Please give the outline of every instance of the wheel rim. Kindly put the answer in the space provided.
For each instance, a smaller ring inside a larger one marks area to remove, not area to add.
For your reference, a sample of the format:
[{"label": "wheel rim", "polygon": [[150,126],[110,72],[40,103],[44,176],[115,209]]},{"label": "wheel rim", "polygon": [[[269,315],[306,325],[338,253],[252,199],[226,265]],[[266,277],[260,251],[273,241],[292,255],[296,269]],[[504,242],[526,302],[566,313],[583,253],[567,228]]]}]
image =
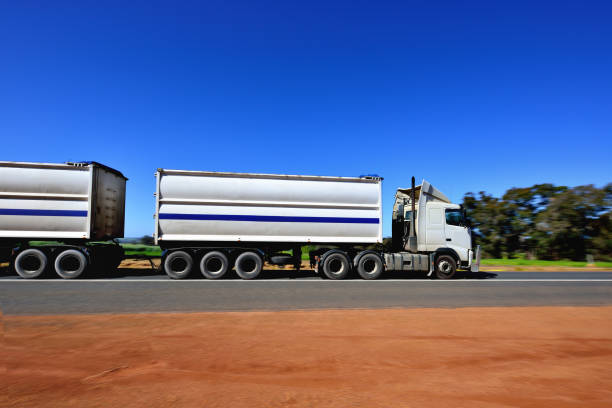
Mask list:
[{"label": "wheel rim", "polygon": [[255,260],[249,257],[250,258],[245,259],[242,261],[240,266],[242,270],[246,273],[251,273],[255,272],[257,268],[257,264]]},{"label": "wheel rim", "polygon": [[61,258],[60,264],[61,268],[67,273],[69,274],[74,273],[79,270],[81,266],[81,262],[80,259],[73,255],[68,255]]},{"label": "wheel rim", "polygon": [[452,266],[449,261],[444,260],[440,262],[439,261],[438,267],[439,271],[444,274],[448,274],[452,273]]},{"label": "wheel rim", "polygon": [[223,268],[223,262],[220,258],[214,257],[207,260],[206,264],[206,268],[209,273],[214,274],[218,274],[222,272]]},{"label": "wheel rim", "polygon": [[186,260],[181,257],[177,257],[170,262],[170,267],[173,272],[178,273],[184,272],[187,267],[188,264]]},{"label": "wheel rim", "polygon": [[377,267],[376,262],[372,259],[366,259],[363,264],[363,269],[367,274],[371,274],[375,272]]},{"label": "wheel rim", "polygon": [[344,265],[342,261],[342,260],[335,258],[329,261],[329,270],[331,273],[336,275],[342,273],[344,269]]},{"label": "wheel rim", "polygon": [[25,272],[28,273],[33,273],[38,271],[42,265],[41,261],[37,256],[33,255],[28,255],[21,261],[20,265]]}]

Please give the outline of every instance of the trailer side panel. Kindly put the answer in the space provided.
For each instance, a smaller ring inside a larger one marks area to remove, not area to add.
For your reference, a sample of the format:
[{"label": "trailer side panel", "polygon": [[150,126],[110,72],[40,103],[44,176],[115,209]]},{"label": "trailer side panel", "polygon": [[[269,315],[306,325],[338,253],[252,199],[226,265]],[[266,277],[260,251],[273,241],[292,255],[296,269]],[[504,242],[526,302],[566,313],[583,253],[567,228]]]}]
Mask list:
[{"label": "trailer side panel", "polygon": [[123,236],[125,201],[125,178],[119,172],[95,163],[57,164],[13,162],[0,162],[0,237],[9,241],[34,240],[101,240]]},{"label": "trailer side panel", "polygon": [[50,165],[31,163],[0,162],[0,237],[9,238],[89,239],[89,194],[91,175],[91,168],[62,165]]},{"label": "trailer side panel", "polygon": [[381,199],[380,179],[250,174],[236,173],[190,172],[169,170],[159,170],[158,205],[156,217],[157,241],[228,242],[360,243],[373,243],[382,242]]}]

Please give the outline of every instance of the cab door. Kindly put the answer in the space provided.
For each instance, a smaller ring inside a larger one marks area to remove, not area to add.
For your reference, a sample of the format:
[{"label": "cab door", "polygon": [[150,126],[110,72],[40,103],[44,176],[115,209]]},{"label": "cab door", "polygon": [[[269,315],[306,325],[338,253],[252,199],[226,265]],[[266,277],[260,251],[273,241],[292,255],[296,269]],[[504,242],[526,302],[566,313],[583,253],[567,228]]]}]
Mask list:
[{"label": "cab door", "polygon": [[465,224],[463,217],[463,213],[461,209],[451,209],[447,208],[445,211],[445,246],[453,249],[460,257],[462,261],[468,261],[468,251],[471,247],[471,239],[469,231]]},{"label": "cab door", "polygon": [[445,231],[444,208],[437,205],[427,205],[427,225],[426,240],[427,250],[433,251],[441,247],[445,246]]}]

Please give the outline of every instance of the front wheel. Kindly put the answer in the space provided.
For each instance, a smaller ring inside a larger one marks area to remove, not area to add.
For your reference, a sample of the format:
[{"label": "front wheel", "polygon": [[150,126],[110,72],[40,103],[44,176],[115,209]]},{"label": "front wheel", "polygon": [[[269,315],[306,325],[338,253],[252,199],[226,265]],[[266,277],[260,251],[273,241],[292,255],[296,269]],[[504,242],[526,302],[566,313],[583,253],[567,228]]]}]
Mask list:
[{"label": "front wheel", "polygon": [[446,255],[442,255],[437,258],[435,266],[436,277],[439,279],[451,279],[455,275],[456,271],[456,263],[453,257]]}]

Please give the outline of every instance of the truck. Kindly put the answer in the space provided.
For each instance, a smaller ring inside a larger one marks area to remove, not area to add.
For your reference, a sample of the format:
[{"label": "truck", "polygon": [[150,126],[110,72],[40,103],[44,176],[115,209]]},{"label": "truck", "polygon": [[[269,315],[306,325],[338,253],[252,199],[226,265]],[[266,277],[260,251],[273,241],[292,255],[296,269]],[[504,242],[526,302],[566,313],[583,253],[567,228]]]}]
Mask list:
[{"label": "truck", "polygon": [[108,242],[124,236],[126,177],[118,171],[96,162],[41,163],[0,161],[0,262],[9,262],[9,267],[23,278],[31,279],[55,272],[60,278],[71,279],[80,277],[85,271],[97,269],[105,271],[117,267],[123,258],[123,249],[115,242]]},{"label": "truck", "polygon": [[392,237],[390,245],[383,245],[382,226],[382,178],[377,176],[344,177],[218,172],[157,169],[154,242],[163,249],[161,267],[171,279],[185,279],[198,271],[207,279],[220,279],[233,268],[241,279],[254,279],[259,275],[265,262],[280,265],[292,265],[299,270],[303,246],[310,245],[309,258],[311,267],[323,277],[336,280],[345,278],[356,272],[362,279],[376,279],[386,270],[425,273],[431,278],[451,279],[458,270],[478,271],[480,260],[480,248],[472,248],[471,233],[460,205],[454,204],[442,193],[425,180],[417,187],[413,176],[411,188],[397,188],[392,215]]}]

